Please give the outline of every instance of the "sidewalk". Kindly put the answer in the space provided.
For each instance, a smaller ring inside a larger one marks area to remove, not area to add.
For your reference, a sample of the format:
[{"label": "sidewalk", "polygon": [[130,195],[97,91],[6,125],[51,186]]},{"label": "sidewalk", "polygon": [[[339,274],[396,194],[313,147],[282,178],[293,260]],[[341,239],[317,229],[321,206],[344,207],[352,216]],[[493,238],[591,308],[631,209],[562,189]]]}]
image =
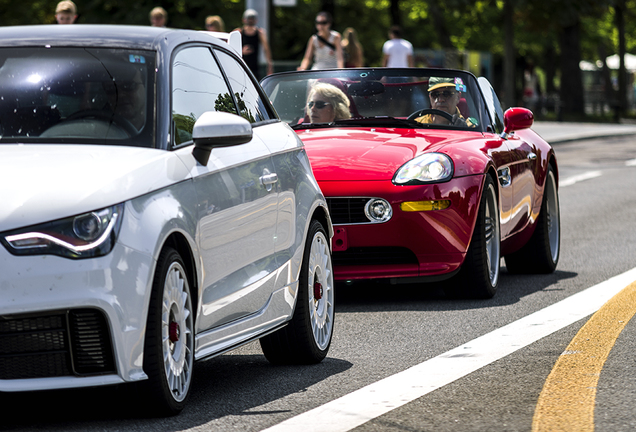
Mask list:
[{"label": "sidewalk", "polygon": [[636,124],[618,124],[596,123],[580,123],[558,122],[536,121],[531,128],[549,143],[553,144],[583,139],[600,138],[605,138],[629,135],[636,135]]}]

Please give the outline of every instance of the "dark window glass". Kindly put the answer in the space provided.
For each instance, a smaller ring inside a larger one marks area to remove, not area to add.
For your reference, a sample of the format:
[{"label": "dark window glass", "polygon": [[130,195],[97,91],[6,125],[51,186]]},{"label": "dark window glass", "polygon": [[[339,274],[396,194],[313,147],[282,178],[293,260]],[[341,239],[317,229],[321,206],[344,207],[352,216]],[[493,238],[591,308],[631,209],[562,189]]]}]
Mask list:
[{"label": "dark window glass", "polygon": [[154,53],[148,51],[95,48],[5,48],[0,50],[0,137],[3,141],[108,144],[144,146],[153,146],[154,116],[154,74],[148,71],[154,71]]},{"label": "dark window glass", "polygon": [[240,115],[252,123],[254,123],[270,119],[269,115],[255,84],[251,80],[244,68],[239,62],[227,53],[217,50],[216,52],[229,80],[240,111]]},{"label": "dark window glass", "polygon": [[194,47],[181,50],[175,56],[173,61],[172,82],[172,112],[174,127],[174,141],[177,145],[191,141],[194,122],[206,111],[220,111],[236,114],[236,107],[219,67],[208,48],[202,47]]}]

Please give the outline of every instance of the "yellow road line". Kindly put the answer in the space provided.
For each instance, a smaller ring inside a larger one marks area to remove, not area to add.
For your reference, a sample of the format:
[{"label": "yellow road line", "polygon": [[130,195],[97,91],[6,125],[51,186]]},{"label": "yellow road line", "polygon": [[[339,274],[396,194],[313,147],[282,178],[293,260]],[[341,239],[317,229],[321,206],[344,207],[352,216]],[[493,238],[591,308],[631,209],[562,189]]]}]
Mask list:
[{"label": "yellow road line", "polygon": [[535,409],[532,427],[532,432],[557,431],[571,431],[582,432],[594,430],[594,410],[597,384],[604,364],[616,340],[625,326],[636,312],[636,281],[620,292],[601,307],[580,330],[560,357],[546,380]]}]

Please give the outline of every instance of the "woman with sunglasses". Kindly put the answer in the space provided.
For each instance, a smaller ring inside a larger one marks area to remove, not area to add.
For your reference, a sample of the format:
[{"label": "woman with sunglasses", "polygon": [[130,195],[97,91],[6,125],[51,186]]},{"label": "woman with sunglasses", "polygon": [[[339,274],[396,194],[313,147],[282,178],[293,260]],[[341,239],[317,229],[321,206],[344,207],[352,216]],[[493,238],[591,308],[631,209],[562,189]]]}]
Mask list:
[{"label": "woman with sunglasses", "polygon": [[311,123],[329,123],[338,120],[347,119],[351,117],[349,108],[350,102],[344,92],[333,85],[325,83],[316,83],[312,88],[308,96],[306,109]]},{"label": "woman with sunglasses", "polygon": [[318,12],[315,23],[317,31],[318,32],[310,37],[307,46],[304,57],[298,70],[304,70],[308,69],[309,65],[313,62],[312,70],[336,68],[344,68],[344,58],[341,44],[342,38],[338,32],[331,30],[332,19],[329,12]]}]

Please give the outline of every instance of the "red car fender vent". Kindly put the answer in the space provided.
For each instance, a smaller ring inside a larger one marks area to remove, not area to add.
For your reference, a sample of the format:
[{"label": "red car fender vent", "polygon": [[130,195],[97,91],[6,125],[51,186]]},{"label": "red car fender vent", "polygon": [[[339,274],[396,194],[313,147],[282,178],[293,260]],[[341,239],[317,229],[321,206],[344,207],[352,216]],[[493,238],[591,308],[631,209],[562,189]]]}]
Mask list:
[{"label": "red car fender vent", "polygon": [[344,251],[348,249],[347,234],[345,228],[341,227],[334,227],[334,235],[332,239],[332,251],[337,252]]}]

